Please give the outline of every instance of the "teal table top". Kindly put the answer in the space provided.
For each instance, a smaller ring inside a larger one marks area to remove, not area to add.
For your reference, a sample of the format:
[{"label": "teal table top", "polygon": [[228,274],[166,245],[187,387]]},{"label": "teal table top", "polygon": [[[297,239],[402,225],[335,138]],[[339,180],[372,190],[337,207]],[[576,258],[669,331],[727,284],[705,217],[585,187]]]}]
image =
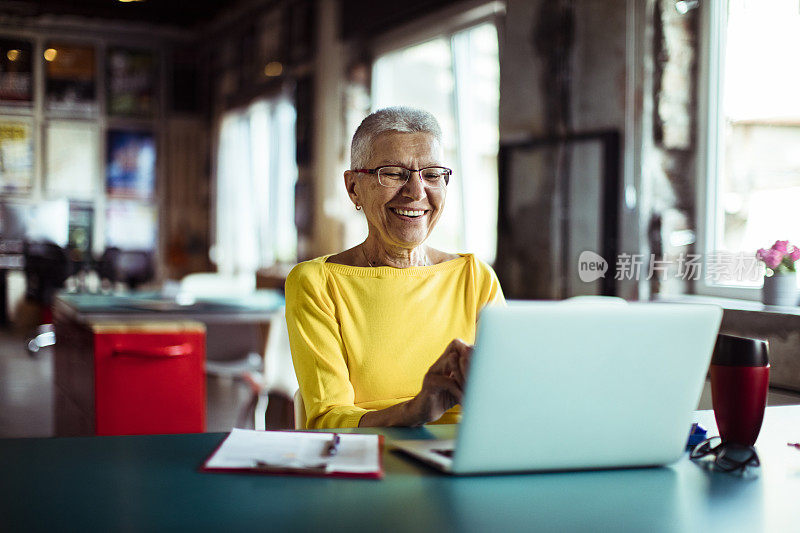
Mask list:
[{"label": "teal table top", "polygon": [[283,293],[275,290],[259,290],[247,295],[224,297],[199,297],[190,301],[166,297],[157,292],[140,292],[117,294],[59,293],[56,300],[56,310],[79,320],[150,319],[154,318],[211,320],[218,319],[235,319],[256,321],[269,318],[270,314],[285,304]]},{"label": "teal table top", "polygon": [[[709,471],[685,458],[670,467],[582,472],[456,477],[445,476],[390,449],[392,439],[450,437],[456,432],[453,426],[373,430],[386,436],[384,459],[386,477],[382,480],[337,479],[249,474],[202,473],[199,467],[226,435],[207,434],[0,440],[0,529],[11,531],[60,530],[92,531],[211,530],[242,531],[249,527],[275,531],[505,531],[538,530],[589,531],[787,531],[800,529],[800,452],[786,446],[787,439],[800,440],[800,406],[769,408],[757,446],[763,466],[744,477]],[[714,432],[713,415],[700,411],[696,417]],[[592,443],[564,443],[568,445],[588,445]]]}]

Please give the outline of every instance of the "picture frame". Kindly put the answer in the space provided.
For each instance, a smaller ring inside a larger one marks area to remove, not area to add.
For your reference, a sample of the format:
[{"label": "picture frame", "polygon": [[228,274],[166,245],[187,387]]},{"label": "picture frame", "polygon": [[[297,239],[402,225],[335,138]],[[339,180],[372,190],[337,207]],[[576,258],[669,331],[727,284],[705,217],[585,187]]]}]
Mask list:
[{"label": "picture frame", "polygon": [[153,132],[147,131],[133,131],[113,129],[107,132],[106,145],[106,192],[109,197],[135,199],[152,199],[155,191],[156,167],[156,144]]},{"label": "picture frame", "polygon": [[25,117],[0,117],[0,193],[5,194],[17,195],[30,193],[32,187],[34,168],[33,126],[31,120]]},{"label": "picture frame", "polygon": [[157,246],[158,230],[157,208],[151,204],[134,200],[118,199],[109,199],[106,205],[105,222],[105,248],[115,247],[124,250],[139,250],[146,251],[155,250]]},{"label": "picture frame", "polygon": [[99,180],[100,137],[98,125],[91,121],[63,120],[50,120],[44,125],[45,166],[44,171],[45,191],[49,197],[65,197],[76,200],[91,200],[97,191]]},{"label": "picture frame", "polygon": [[116,47],[108,48],[106,60],[107,113],[112,116],[151,117],[155,115],[158,103],[156,90],[158,77],[157,72],[158,61],[155,53],[151,51]]},{"label": "picture frame", "polygon": [[[540,298],[543,285],[552,288],[547,297],[560,298],[568,294],[593,294],[609,296],[617,296],[617,281],[611,267],[605,276],[590,283],[581,282],[578,273],[578,260],[582,250],[577,248],[588,242],[594,242],[596,253],[604,258],[613,266],[620,250],[620,231],[622,172],[620,131],[612,129],[530,138],[500,144],[498,155],[498,275],[501,281],[513,277],[517,283],[507,283],[511,286],[524,286],[516,298]],[[542,271],[556,271],[558,279],[535,279],[530,273],[537,260],[547,262]],[[547,228],[531,231],[541,220],[541,213],[549,213]],[[541,243],[529,242],[540,234],[545,235]],[[572,238],[578,234],[582,235],[580,244]],[[585,198],[597,198],[596,203],[585,202]],[[520,272],[528,272],[527,276],[520,276]]]},{"label": "picture frame", "polygon": [[96,89],[96,50],[94,46],[85,44],[72,44],[59,41],[51,41],[46,44],[44,53],[45,69],[45,92],[46,108],[50,111],[74,114],[89,114],[96,113],[98,107]]},{"label": "picture frame", "polygon": [[33,64],[32,60],[33,44],[27,41],[14,39],[0,39],[0,105],[25,106],[31,106],[33,99]]}]

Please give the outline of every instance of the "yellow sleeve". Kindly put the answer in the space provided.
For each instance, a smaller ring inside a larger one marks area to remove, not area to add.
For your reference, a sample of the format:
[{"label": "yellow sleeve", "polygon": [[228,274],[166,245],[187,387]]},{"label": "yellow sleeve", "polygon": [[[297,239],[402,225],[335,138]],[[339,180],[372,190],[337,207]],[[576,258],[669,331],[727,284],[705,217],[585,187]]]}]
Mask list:
[{"label": "yellow sleeve", "polygon": [[349,376],[344,348],[332,300],[326,289],[327,283],[324,265],[316,260],[297,265],[289,275],[286,282],[286,316],[293,363],[305,406],[308,428],[325,428],[358,427],[361,417],[368,411],[354,406],[354,392]]}]

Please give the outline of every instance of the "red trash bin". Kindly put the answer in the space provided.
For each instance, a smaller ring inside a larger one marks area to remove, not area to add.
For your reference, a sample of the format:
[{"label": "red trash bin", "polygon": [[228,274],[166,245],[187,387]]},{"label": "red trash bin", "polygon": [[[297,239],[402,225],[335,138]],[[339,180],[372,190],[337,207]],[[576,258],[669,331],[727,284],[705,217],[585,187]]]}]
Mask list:
[{"label": "red trash bin", "polygon": [[[157,322],[131,323],[122,322],[85,324],[85,335],[78,332],[57,341],[56,374],[65,398],[60,399],[57,411],[64,414],[57,422],[57,434],[125,435],[205,432],[205,328],[202,323],[187,321]],[[93,356],[90,360],[80,353],[92,346]],[[80,342],[81,336],[90,342]]]}]

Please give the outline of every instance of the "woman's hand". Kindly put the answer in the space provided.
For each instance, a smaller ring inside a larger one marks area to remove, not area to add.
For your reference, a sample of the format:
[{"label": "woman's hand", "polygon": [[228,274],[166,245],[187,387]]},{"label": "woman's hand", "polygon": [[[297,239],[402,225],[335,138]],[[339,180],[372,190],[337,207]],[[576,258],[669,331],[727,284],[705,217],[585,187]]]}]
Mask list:
[{"label": "woman's hand", "polygon": [[446,411],[461,402],[469,366],[469,362],[473,347],[458,339],[453,339],[439,358],[429,369],[424,377],[421,391],[412,400],[383,409],[366,413],[359,422],[360,427],[376,426],[380,427],[393,426],[416,426],[439,419]]},{"label": "woman's hand", "polygon": [[470,358],[473,348],[459,339],[453,339],[439,358],[429,369],[424,377],[421,391],[409,403],[410,412],[414,415],[416,425],[436,420],[442,416],[444,412],[461,402],[468,372]]}]

